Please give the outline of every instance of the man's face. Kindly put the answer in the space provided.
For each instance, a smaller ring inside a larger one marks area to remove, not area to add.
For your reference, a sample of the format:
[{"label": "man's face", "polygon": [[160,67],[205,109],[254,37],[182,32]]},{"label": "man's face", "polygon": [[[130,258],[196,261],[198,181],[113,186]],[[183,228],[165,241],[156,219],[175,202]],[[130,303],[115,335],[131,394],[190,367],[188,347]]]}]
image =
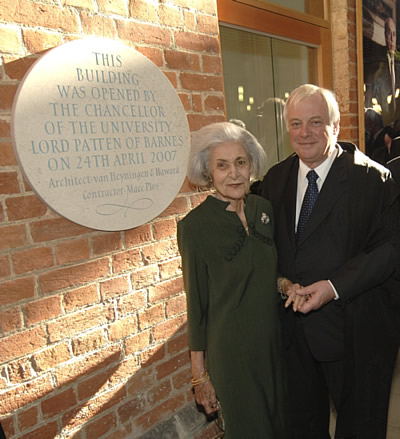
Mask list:
[{"label": "man's face", "polygon": [[295,105],[291,104],[288,109],[287,117],[289,133],[292,147],[301,160],[310,168],[314,168],[321,164],[328,156],[335,143],[339,128],[339,121],[336,124],[330,123],[327,104],[320,95],[313,95],[302,100]]},{"label": "man's face", "polygon": [[390,18],[389,18],[386,23],[385,28],[385,38],[387,49],[391,51],[396,51],[396,29],[394,21]]}]

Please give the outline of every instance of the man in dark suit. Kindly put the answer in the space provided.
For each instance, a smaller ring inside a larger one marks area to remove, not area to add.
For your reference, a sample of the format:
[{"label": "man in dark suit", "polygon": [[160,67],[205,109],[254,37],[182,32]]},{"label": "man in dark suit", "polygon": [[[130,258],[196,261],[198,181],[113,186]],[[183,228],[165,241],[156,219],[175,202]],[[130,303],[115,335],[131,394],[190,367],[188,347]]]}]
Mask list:
[{"label": "man in dark suit", "polygon": [[[398,243],[394,239],[399,230],[398,189],[391,179],[388,171],[368,158],[352,144],[337,144],[340,116],[336,99],[330,91],[308,84],[294,90],[286,103],[284,114],[294,154],[270,169],[262,182],[261,195],[270,200],[274,208],[275,238],[278,252],[279,270],[278,289],[289,296],[285,304],[283,320],[286,339],[293,438],[298,439],[329,439],[329,394],[337,410],[336,438],[384,439],[392,375],[399,344],[399,286],[395,277],[398,258]],[[293,293],[302,296],[307,301],[299,307],[293,300]]]},{"label": "man in dark suit", "polygon": [[371,107],[377,104],[380,106],[384,126],[393,123],[400,115],[400,95],[398,91],[400,84],[400,69],[398,61],[396,57],[396,27],[394,21],[391,17],[387,17],[385,21],[384,33],[386,46],[379,46],[382,48],[381,53],[375,55],[370,58],[366,56],[364,61],[365,107]]}]

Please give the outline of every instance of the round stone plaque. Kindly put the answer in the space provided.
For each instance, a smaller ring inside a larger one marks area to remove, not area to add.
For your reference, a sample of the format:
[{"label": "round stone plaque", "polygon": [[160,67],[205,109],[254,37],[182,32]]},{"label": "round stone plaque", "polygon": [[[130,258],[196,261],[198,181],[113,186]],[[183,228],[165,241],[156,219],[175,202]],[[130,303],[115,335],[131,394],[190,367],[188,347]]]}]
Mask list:
[{"label": "round stone plaque", "polygon": [[129,229],[148,222],[165,210],[178,193],[185,179],[190,142],[190,135],[185,112],[175,89],[160,69],[140,53],[117,41],[99,38],[90,38],[69,42],[47,52],[30,69],[19,86],[12,110],[12,136],[17,158],[29,183],[41,199],[59,214],[81,225],[95,229],[112,231]]}]

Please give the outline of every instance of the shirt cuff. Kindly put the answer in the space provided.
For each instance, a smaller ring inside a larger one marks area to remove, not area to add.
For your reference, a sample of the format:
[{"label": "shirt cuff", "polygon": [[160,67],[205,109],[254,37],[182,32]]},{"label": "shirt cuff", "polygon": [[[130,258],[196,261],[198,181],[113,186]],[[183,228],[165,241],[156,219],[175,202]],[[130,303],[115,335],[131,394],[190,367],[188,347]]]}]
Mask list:
[{"label": "shirt cuff", "polygon": [[335,296],[334,300],[338,300],[340,298],[337,292],[337,291],[334,286],[330,280],[328,280],[328,281],[332,288],[334,292]]}]

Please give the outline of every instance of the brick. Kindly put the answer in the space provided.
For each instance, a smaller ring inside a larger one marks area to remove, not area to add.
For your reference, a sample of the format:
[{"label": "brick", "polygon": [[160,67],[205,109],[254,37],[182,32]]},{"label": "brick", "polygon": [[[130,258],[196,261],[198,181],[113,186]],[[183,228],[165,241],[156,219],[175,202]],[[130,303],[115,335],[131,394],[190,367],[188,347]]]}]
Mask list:
[{"label": "brick", "polygon": [[169,414],[171,414],[180,408],[185,404],[185,399],[183,395],[179,394],[157,406],[151,410],[139,417],[134,421],[137,426],[146,429],[155,424],[164,418]]},{"label": "brick", "polygon": [[9,142],[1,142],[0,145],[0,166],[16,166],[17,162],[15,156],[13,147],[11,143]]},{"label": "brick", "polygon": [[58,387],[68,384],[82,377],[83,373],[87,377],[91,374],[113,367],[121,360],[121,352],[119,346],[112,346],[88,355],[83,358],[79,358],[74,362],[59,366],[53,373],[56,382]]},{"label": "brick", "polygon": [[15,433],[15,428],[12,415],[6,418],[2,418],[1,421],[4,432],[6,435],[6,437],[11,438]]},{"label": "brick", "polygon": [[0,339],[0,357],[4,363],[5,362],[22,356],[31,353],[47,344],[47,335],[42,327],[38,327],[33,329],[24,331],[4,338]]},{"label": "brick", "polygon": [[39,281],[41,292],[45,294],[54,292],[60,289],[78,285],[79,284],[90,282],[107,275],[110,271],[108,259],[104,259],[96,260],[74,266],[63,268],[46,273],[39,276]]},{"label": "brick", "polygon": [[29,277],[30,278],[23,278],[7,281],[0,284],[0,306],[4,305],[18,302],[25,299],[32,298],[35,296],[35,283],[33,278]]},{"label": "brick", "polygon": [[0,332],[3,334],[14,331],[18,329],[21,329],[23,325],[21,308],[17,307],[10,309],[6,311],[0,311]]},{"label": "brick", "polygon": [[97,350],[105,346],[107,342],[104,331],[103,329],[99,329],[87,334],[81,335],[76,338],[72,340],[72,350],[74,355],[77,356],[93,351]]},{"label": "brick", "polygon": [[181,32],[177,31],[175,34],[176,47],[180,48],[200,52],[206,52],[210,54],[220,54],[220,47],[218,38],[216,37],[205,35],[200,35],[195,33],[187,32]]},{"label": "brick", "polygon": [[136,270],[132,272],[131,276],[132,290],[138,290],[147,287],[159,281],[159,270],[157,264],[153,264]]},{"label": "brick", "polygon": [[[7,76],[11,79],[17,80],[21,80],[26,73],[29,68],[37,61],[37,57],[24,57],[17,60],[10,62],[4,64],[4,69]],[[0,137],[11,137],[9,136],[2,136],[0,133]]]},{"label": "brick", "polygon": [[25,318],[25,322],[26,326],[29,326],[39,322],[58,317],[58,316],[62,314],[61,301],[61,297],[57,296],[42,299],[26,304],[23,308]]},{"label": "brick", "polygon": [[135,437],[133,433],[132,426],[131,424],[127,424],[129,425],[118,426],[116,430],[115,430],[109,435],[104,436],[104,439],[125,439],[131,437]]},{"label": "brick", "polygon": [[7,366],[9,379],[12,384],[19,384],[27,381],[34,378],[34,372],[31,363],[29,359],[25,357],[13,362],[9,363]]},{"label": "brick", "polygon": [[153,303],[163,299],[169,298],[169,297],[174,295],[183,291],[183,280],[181,277],[175,279],[164,282],[151,287],[150,286],[149,293],[149,303]]},{"label": "brick", "polygon": [[145,42],[148,44],[152,44],[171,47],[172,43],[172,34],[170,30],[166,28],[161,28],[157,26],[126,21],[116,20],[117,27],[118,37],[123,40],[132,41],[136,41]]},{"label": "brick", "polygon": [[147,396],[139,394],[141,395],[135,395],[125,404],[118,408],[118,414],[120,421],[122,424],[126,423],[134,418],[140,414],[146,412],[148,407],[146,397]]},{"label": "brick", "polygon": [[147,394],[147,398],[149,403],[154,406],[157,402],[166,398],[170,395],[172,388],[169,380],[165,380],[161,382],[158,382],[152,389],[148,389]]},{"label": "brick", "polygon": [[194,13],[190,11],[186,10],[183,11],[184,17],[184,26],[187,31],[195,31],[196,29],[196,17]]},{"label": "brick", "polygon": [[218,24],[218,20],[216,16],[213,16],[205,15],[197,13],[196,17],[197,19],[197,31],[202,33],[206,33],[212,35],[218,35],[219,29]]},{"label": "brick", "polygon": [[221,122],[226,121],[226,118],[222,116],[214,115],[204,115],[188,114],[187,116],[190,129],[192,132],[198,130],[204,126],[215,122]]},{"label": "brick", "polygon": [[[89,10],[93,12],[97,11],[96,10],[95,0],[64,0],[63,3],[66,6],[71,6]],[[113,3],[117,2],[114,0]]]},{"label": "brick", "polygon": [[167,345],[167,349],[169,354],[174,354],[188,349],[187,334],[188,333],[184,332],[172,337],[172,338],[168,340]]},{"label": "brick", "polygon": [[128,276],[120,276],[115,278],[114,278],[103,281],[100,284],[100,291],[102,299],[105,300],[111,299],[117,296],[124,294],[130,290],[129,280]]},{"label": "brick", "polygon": [[179,97],[183,106],[185,111],[188,111],[192,109],[191,100],[190,95],[187,93],[179,93]]},{"label": "brick", "polygon": [[193,10],[200,10],[205,14],[216,15],[217,11],[217,6],[215,1],[213,0],[202,0],[201,5],[202,6],[199,5],[198,0],[174,0],[174,4],[177,6]]},{"label": "brick", "polygon": [[115,14],[125,16],[127,16],[128,12],[128,10],[126,6],[126,2],[123,0],[97,0],[99,11],[109,14]]},{"label": "brick", "polygon": [[182,274],[181,262],[181,258],[177,257],[172,260],[160,263],[160,276],[161,280],[165,280]]},{"label": "brick", "polygon": [[187,73],[183,72],[180,74],[180,78],[183,89],[198,91],[223,91],[223,81],[222,76],[206,75],[199,74],[193,73]]},{"label": "brick", "polygon": [[157,10],[154,3],[144,0],[136,0],[129,2],[129,15],[139,21],[157,23],[158,19],[157,18]]},{"label": "brick", "polygon": [[108,381],[111,388],[115,388],[115,386],[123,384],[129,385],[136,375],[140,370],[139,362],[137,357],[133,357],[131,358],[125,359],[119,363],[114,369],[113,373],[109,376]]},{"label": "brick", "polygon": [[185,387],[191,389],[191,368],[189,364],[188,367],[185,368],[177,373],[173,375],[172,380],[173,388],[177,390],[179,390]]},{"label": "brick", "polygon": [[39,217],[46,214],[47,210],[47,206],[35,195],[27,195],[29,196],[14,197],[6,199],[6,206],[7,216],[10,221],[15,221],[32,218]]},{"label": "brick", "polygon": [[162,213],[159,217],[163,217],[188,213],[189,209],[188,207],[187,200],[185,197],[176,197],[172,202]]},{"label": "brick", "polygon": [[85,429],[88,438],[97,438],[107,433],[111,430],[117,427],[118,421],[115,413],[109,413],[102,416],[101,418],[89,423]]},{"label": "brick", "polygon": [[178,354],[172,358],[156,366],[157,379],[160,380],[172,374],[183,367],[188,365],[190,362],[189,356],[187,352],[183,352]]},{"label": "brick", "polygon": [[203,53],[202,58],[202,71],[205,73],[212,73],[217,74],[222,73],[222,61],[220,56],[204,55]]},{"label": "brick", "polygon": [[48,438],[48,439],[57,437],[59,432],[57,423],[58,422],[55,421],[47,423],[45,425],[38,428],[28,433],[18,437],[20,438],[18,439],[41,439]]},{"label": "brick", "polygon": [[137,47],[136,50],[145,56],[157,66],[160,68],[164,65],[163,54],[162,50],[157,48],[147,47]]},{"label": "brick", "polygon": [[0,278],[2,278],[7,277],[11,275],[11,269],[10,260],[8,255],[2,255],[4,256],[0,256]]},{"label": "brick", "polygon": [[89,14],[84,11],[81,11],[80,16],[81,20],[82,30],[84,34],[93,35],[98,35],[100,28],[101,30],[101,35],[102,37],[115,39],[116,34],[114,24],[112,19],[108,17],[104,16]]},{"label": "brick", "polygon": [[47,328],[48,326],[49,340],[52,342],[56,342],[68,338],[86,330],[106,324],[114,318],[112,306],[107,306],[97,305],[59,318],[58,320],[48,323]]},{"label": "brick", "polygon": [[125,340],[125,349],[126,355],[129,355],[134,354],[146,348],[150,345],[150,330],[147,330],[126,339]]},{"label": "brick", "polygon": [[34,29],[24,29],[22,33],[24,42],[26,47],[30,53],[34,53],[41,52],[47,49],[52,49],[50,48],[56,47],[62,44],[63,42],[62,34],[60,33],[46,31]]},{"label": "brick", "polygon": [[22,24],[26,26],[52,28],[57,30],[61,30],[73,33],[79,33],[79,22],[75,12],[69,8],[61,8],[57,5],[42,3],[34,3],[28,0],[21,0],[12,3],[2,0],[0,3],[0,15],[5,22],[13,22]]},{"label": "brick", "polygon": [[35,426],[38,422],[39,416],[38,409],[37,405],[33,407],[29,408],[18,413],[17,416],[17,422],[19,430],[22,432]]},{"label": "brick", "polygon": [[182,313],[186,312],[186,297],[185,295],[182,295],[171,298],[167,303],[166,306],[166,315],[167,319],[168,319]]},{"label": "brick", "polygon": [[133,247],[142,244],[152,241],[151,230],[149,223],[144,225],[140,226],[130,230],[126,230],[124,233],[125,237],[125,241],[127,248]]},{"label": "brick", "polygon": [[54,368],[63,363],[71,359],[71,354],[68,342],[64,342],[55,346],[52,346],[44,350],[39,353],[33,355],[33,359],[35,371],[39,373],[47,371]]},{"label": "brick", "polygon": [[[64,426],[64,430],[70,431],[75,429],[75,431],[70,433],[75,438],[76,433],[76,429],[82,430],[82,426],[86,425],[89,419],[93,419],[97,416],[116,406],[118,406],[126,396],[126,392],[124,388],[120,388],[116,390],[114,390],[93,398],[80,406],[75,407],[71,410],[67,412],[62,416],[61,421]],[[87,439],[88,436],[84,435]]]},{"label": "brick", "polygon": [[[0,194],[15,194],[20,192],[18,179],[17,177],[17,173],[15,172],[0,172]],[[1,86],[0,88],[0,97],[1,95]]]},{"label": "brick", "polygon": [[31,223],[30,228],[32,237],[34,242],[42,242],[65,238],[68,238],[83,235],[81,234],[87,233],[89,229],[74,223],[64,218],[56,218],[50,219],[41,220]]},{"label": "brick", "polygon": [[127,337],[132,334],[135,334],[137,331],[137,316],[131,316],[118,320],[110,325],[108,333],[110,341],[115,341],[123,339]]},{"label": "brick", "polygon": [[186,315],[182,315],[171,319],[164,322],[160,323],[153,328],[153,337],[154,341],[158,342],[167,340],[167,339],[183,330],[185,327],[186,319],[187,321]]},{"label": "brick", "polygon": [[135,291],[135,292],[127,295],[120,298],[117,305],[117,310],[119,315],[125,316],[134,312],[139,309],[143,308],[147,303],[145,291]]},{"label": "brick", "polygon": [[165,26],[183,29],[184,24],[184,20],[182,11],[177,7],[161,3],[158,10],[159,22],[161,26]]},{"label": "brick", "polygon": [[181,71],[195,71],[200,72],[200,56],[196,54],[192,54],[185,52],[169,50],[166,50],[164,54],[166,62],[167,67]]},{"label": "brick", "polygon": [[151,367],[153,364],[157,364],[158,363],[165,358],[166,352],[165,346],[163,345],[159,345],[157,346],[153,346],[146,350],[141,353],[140,356],[141,363],[143,368]]},{"label": "brick", "polygon": [[67,312],[73,311],[82,307],[94,304],[99,302],[99,297],[97,291],[97,285],[93,284],[65,292],[64,298],[64,305]]},{"label": "brick", "polygon": [[169,71],[165,71],[163,72],[174,88],[177,89],[178,86],[177,75],[175,72]]},{"label": "brick", "polygon": [[8,122],[4,120],[0,120],[0,138],[10,138],[11,135],[10,126],[9,122]]},{"label": "brick", "polygon": [[20,251],[12,254],[12,261],[15,273],[18,274],[22,274],[50,267],[54,265],[52,249],[49,247],[39,247],[37,248],[33,248],[26,250]]},{"label": "brick", "polygon": [[142,249],[144,261],[148,264],[150,264],[177,256],[178,252],[176,240],[167,240],[155,244],[146,246]]},{"label": "brick", "polygon": [[208,195],[208,193],[204,193],[202,194],[198,194],[191,196],[191,203],[193,208],[197,207],[199,205],[203,202],[204,202]]},{"label": "brick", "polygon": [[224,112],[225,110],[225,101],[223,96],[209,96],[205,99],[204,103],[206,111],[220,111]]},{"label": "brick", "polygon": [[56,245],[56,256],[57,262],[61,265],[67,264],[73,262],[77,262],[85,260],[89,258],[90,256],[89,242],[87,238],[81,239],[71,240],[67,242],[62,242]]},{"label": "brick", "polygon": [[17,89],[17,85],[10,84],[4,85],[6,84],[0,84],[0,94],[1,98],[0,103],[0,110],[10,110],[12,106]]},{"label": "brick", "polygon": [[199,94],[193,94],[192,97],[192,105],[193,111],[200,112],[204,111],[203,110],[203,100],[201,95]]},{"label": "brick", "polygon": [[74,390],[71,388],[53,395],[45,400],[40,404],[44,419],[48,419],[56,415],[58,415],[62,412],[73,406],[77,403],[77,399]]},{"label": "brick", "polygon": [[113,273],[116,274],[134,269],[143,265],[142,258],[139,250],[137,248],[132,250],[128,250],[117,254],[112,257],[112,265]]},{"label": "brick", "polygon": [[143,330],[158,323],[159,323],[165,319],[165,314],[164,309],[162,304],[158,304],[143,311],[139,312],[139,324],[140,330]]},{"label": "brick", "polygon": [[117,366],[110,367],[105,370],[103,370],[96,374],[88,378],[78,382],[77,387],[77,392],[79,401],[85,400],[92,397],[97,393],[104,392],[109,386],[109,379],[115,372],[118,368],[118,364]]},{"label": "brick", "polygon": [[106,254],[120,250],[123,248],[122,238],[120,232],[109,232],[109,233],[91,238],[91,242],[94,256],[97,256]]},{"label": "brick", "polygon": [[21,43],[21,39],[20,30],[15,28],[7,27],[2,27],[0,30],[0,52],[7,52],[15,54],[22,54],[24,53],[22,49]]},{"label": "brick", "polygon": [[175,236],[176,234],[176,223],[175,219],[165,219],[167,220],[158,221],[153,224],[153,234],[154,238],[158,241],[158,240],[166,238]]}]

